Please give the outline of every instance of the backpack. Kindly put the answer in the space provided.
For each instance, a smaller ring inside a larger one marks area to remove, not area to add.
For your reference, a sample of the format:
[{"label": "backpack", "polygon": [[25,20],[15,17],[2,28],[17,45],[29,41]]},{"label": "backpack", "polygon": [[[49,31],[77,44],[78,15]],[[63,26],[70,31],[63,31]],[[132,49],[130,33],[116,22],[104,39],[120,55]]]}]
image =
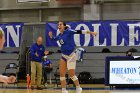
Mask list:
[{"label": "backpack", "polygon": [[137,52],[137,49],[133,48],[132,48],[127,51],[133,52]]},{"label": "backpack", "polygon": [[102,51],[102,53],[110,53],[111,51],[107,48],[103,48]]},{"label": "backpack", "polygon": [[90,73],[91,72],[89,72],[83,71],[85,72],[81,72],[78,76],[79,82],[81,84],[91,84],[93,80],[92,81],[92,77]]}]

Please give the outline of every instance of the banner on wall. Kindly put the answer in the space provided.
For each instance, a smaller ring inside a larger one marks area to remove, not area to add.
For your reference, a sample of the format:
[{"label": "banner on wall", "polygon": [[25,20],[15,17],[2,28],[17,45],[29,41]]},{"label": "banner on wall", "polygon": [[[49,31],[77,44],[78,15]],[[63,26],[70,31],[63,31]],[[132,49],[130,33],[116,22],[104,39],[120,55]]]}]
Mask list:
[{"label": "banner on wall", "polygon": [[3,46],[8,47],[19,47],[20,45],[22,32],[22,28],[24,24],[22,23],[10,23],[6,24],[0,24],[0,30],[3,30],[5,34],[5,45]]},{"label": "banner on wall", "polygon": [[[140,22],[138,21],[92,21],[88,22],[67,22],[71,29],[78,30],[87,30],[94,31],[98,33],[96,37],[95,37],[91,35],[83,35],[76,34],[73,36],[73,40],[71,42],[76,46],[139,46],[140,44]],[[59,32],[57,29],[57,23],[55,22],[47,22],[46,25],[46,46],[60,46],[59,42],[51,41],[48,35],[48,32],[51,31],[52,31],[54,36],[56,36],[60,33]]]}]

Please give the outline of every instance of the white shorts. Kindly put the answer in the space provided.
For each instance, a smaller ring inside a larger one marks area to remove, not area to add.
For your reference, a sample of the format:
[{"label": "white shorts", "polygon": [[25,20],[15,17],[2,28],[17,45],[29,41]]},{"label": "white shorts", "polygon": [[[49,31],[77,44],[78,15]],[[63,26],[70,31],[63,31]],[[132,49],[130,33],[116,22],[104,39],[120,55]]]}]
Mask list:
[{"label": "white shorts", "polygon": [[63,56],[67,61],[67,66],[68,70],[72,69],[76,69],[76,55],[77,54],[73,53],[69,56],[62,54],[62,58]]}]

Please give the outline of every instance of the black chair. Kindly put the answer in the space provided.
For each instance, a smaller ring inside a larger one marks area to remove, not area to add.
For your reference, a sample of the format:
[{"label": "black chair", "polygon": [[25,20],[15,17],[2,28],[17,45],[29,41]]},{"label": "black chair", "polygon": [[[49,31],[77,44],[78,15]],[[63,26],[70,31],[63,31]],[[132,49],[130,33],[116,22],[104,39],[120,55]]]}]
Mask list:
[{"label": "black chair", "polygon": [[[14,84],[14,86],[17,86],[18,82],[18,65],[15,63],[10,63],[6,65],[5,70],[3,74],[5,76],[9,76],[7,77],[11,76],[15,76],[16,78],[16,82],[12,83],[9,84]],[[3,83],[1,82],[2,83],[2,87],[3,87]]]},{"label": "black chair", "polygon": [[[60,86],[60,78],[59,67],[57,67],[55,73],[54,74],[55,80],[54,87],[56,83],[57,86],[57,88],[59,84]],[[65,75],[67,84],[69,85],[69,79],[70,81],[68,74]]]}]

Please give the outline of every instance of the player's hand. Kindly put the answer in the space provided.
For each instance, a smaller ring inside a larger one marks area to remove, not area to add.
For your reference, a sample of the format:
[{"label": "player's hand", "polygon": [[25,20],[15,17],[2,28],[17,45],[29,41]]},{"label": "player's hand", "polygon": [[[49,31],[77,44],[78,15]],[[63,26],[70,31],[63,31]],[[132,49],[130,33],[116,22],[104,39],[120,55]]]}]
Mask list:
[{"label": "player's hand", "polygon": [[46,50],[44,53],[46,55],[50,54],[48,53],[50,52]]},{"label": "player's hand", "polygon": [[97,32],[92,32],[92,35],[96,36],[97,34]]},{"label": "player's hand", "polygon": [[50,30],[49,35],[51,39],[53,36],[52,32]]}]

